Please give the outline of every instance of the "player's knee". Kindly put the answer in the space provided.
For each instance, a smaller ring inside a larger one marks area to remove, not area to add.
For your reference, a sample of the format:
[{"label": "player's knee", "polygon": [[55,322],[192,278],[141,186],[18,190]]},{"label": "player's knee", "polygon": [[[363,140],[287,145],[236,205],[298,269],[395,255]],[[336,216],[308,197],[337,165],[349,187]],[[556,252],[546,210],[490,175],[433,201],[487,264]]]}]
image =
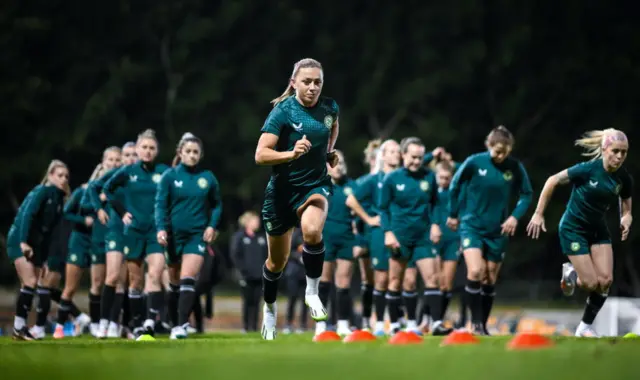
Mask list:
[{"label": "player's knee", "polygon": [[598,286],[601,292],[606,293],[607,293],[612,284],[613,280],[612,276],[608,275],[606,276],[599,276],[598,281]]},{"label": "player's knee", "polygon": [[416,279],[407,277],[405,277],[402,283],[402,289],[406,291],[415,291],[416,287]]},{"label": "player's knee", "polygon": [[105,285],[109,286],[114,287],[120,283],[120,273],[118,272],[108,272],[106,277],[105,280]]},{"label": "player's knee", "polygon": [[452,288],[451,284],[447,282],[443,281],[441,281],[440,286],[440,290],[443,292],[450,292]]},{"label": "player's knee", "polygon": [[285,269],[284,268],[286,264],[286,257],[275,257],[269,256],[265,264],[268,270],[274,273],[278,273]]},{"label": "player's knee", "polygon": [[599,286],[598,279],[595,277],[586,277],[584,278],[580,278],[582,285],[583,288],[589,291],[595,291]]},{"label": "player's knee", "polygon": [[475,281],[480,281],[484,280],[486,276],[485,277],[486,271],[481,267],[476,267],[472,268],[468,268],[468,270],[467,274],[469,279]]},{"label": "player's knee", "polygon": [[303,238],[304,242],[310,244],[318,244],[322,239],[322,230],[321,223],[314,221],[309,221],[302,226]]}]

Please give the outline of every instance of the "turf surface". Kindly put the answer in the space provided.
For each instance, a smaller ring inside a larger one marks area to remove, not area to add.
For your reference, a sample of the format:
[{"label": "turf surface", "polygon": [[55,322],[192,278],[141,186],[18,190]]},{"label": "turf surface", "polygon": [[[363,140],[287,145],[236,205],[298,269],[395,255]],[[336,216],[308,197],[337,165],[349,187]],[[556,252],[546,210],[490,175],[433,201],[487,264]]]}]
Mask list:
[{"label": "turf surface", "polygon": [[640,339],[593,339],[557,338],[555,347],[534,351],[509,351],[504,348],[510,337],[486,337],[476,346],[439,347],[440,338],[426,337],[423,343],[409,346],[392,346],[382,339],[376,342],[347,344],[339,342],[313,343],[310,335],[279,335],[275,342],[264,342],[258,335],[225,333],[194,337],[181,341],[171,341],[161,338],[153,342],[142,342],[115,340],[102,342],[89,338],[70,338],[62,341],[16,342],[8,338],[0,338],[0,379],[79,379],[88,380],[109,379],[113,380],[146,379],[251,379],[268,380],[272,379],[323,380],[383,379],[387,380],[435,378],[449,380],[495,380],[606,379],[610,380],[638,378],[637,364],[640,357]]}]

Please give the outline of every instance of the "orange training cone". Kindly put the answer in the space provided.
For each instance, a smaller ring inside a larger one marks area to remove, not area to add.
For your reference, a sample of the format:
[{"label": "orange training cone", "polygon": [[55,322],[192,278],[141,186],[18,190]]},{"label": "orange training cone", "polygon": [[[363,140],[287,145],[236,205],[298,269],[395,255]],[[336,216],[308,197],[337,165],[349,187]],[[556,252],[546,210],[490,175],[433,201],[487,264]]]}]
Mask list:
[{"label": "orange training cone", "polygon": [[454,331],[446,337],[441,343],[441,346],[450,345],[456,345],[475,344],[479,343],[479,339],[472,334],[467,331]]},{"label": "orange training cone", "polygon": [[346,343],[359,342],[376,341],[376,338],[371,332],[363,330],[355,330],[350,334],[346,336],[342,341]]},{"label": "orange training cone", "polygon": [[507,344],[507,348],[512,350],[531,349],[536,349],[549,347],[553,345],[552,340],[542,335],[535,333],[529,332],[524,333],[519,333]]},{"label": "orange training cone", "polygon": [[336,332],[332,331],[326,331],[314,336],[313,341],[316,342],[326,342],[337,341],[341,341],[340,337]]},{"label": "orange training cone", "polygon": [[422,342],[422,338],[415,333],[411,332],[400,331],[388,340],[390,344],[399,345],[414,344]]}]

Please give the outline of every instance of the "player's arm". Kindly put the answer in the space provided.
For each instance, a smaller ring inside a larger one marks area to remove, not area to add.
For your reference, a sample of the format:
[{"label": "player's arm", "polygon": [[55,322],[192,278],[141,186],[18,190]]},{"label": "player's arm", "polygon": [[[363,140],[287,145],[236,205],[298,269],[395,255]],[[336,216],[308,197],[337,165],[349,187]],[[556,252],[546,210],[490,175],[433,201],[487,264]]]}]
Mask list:
[{"label": "player's arm", "polygon": [[337,117],[336,119],[333,123],[328,143],[328,148],[327,152],[331,152],[335,149],[335,145],[337,141],[339,133],[339,120]]},{"label": "player's arm", "polygon": [[382,186],[378,200],[378,207],[380,211],[381,221],[381,225],[384,231],[387,232],[391,231],[391,217],[390,206],[392,201],[393,195],[393,184],[390,175],[386,175],[383,181]]},{"label": "player's arm", "polygon": [[158,184],[155,199],[154,215],[156,228],[157,232],[163,231],[167,231],[168,224],[169,206],[171,187],[171,177],[170,172],[166,171],[162,176]]},{"label": "player's arm", "polygon": [[210,214],[209,222],[208,226],[214,228],[212,229],[217,229],[219,224],[222,212],[222,199],[220,191],[220,186],[218,181],[216,177],[212,173],[212,182],[210,186],[208,196],[211,207]]},{"label": "player's arm", "polygon": [[518,184],[519,188],[518,189],[519,197],[516,205],[511,215],[518,220],[522,218],[530,206],[532,202],[532,198],[533,192],[530,180],[527,172],[522,163],[518,163],[518,167],[519,173],[517,177],[519,182]]},{"label": "player's arm", "polygon": [[22,217],[19,230],[20,242],[25,243],[27,242],[32,225],[35,219],[47,197],[47,190],[44,186],[40,186],[33,196],[29,199],[26,205],[25,210]]},{"label": "player's arm", "polygon": [[565,185],[571,183],[578,183],[588,178],[589,172],[589,163],[581,163],[561,171],[549,177],[542,189],[534,215],[543,216],[547,206],[552,196],[555,189],[558,185]]},{"label": "player's arm", "polygon": [[629,176],[624,180],[620,194],[620,210],[621,218],[620,222],[621,230],[621,240],[625,241],[628,237],[630,229],[632,222],[632,204],[633,182],[632,178]]},{"label": "player's arm", "polygon": [[368,194],[369,196],[372,189],[372,182],[371,177],[359,184],[355,187],[355,191],[351,194],[349,194],[346,200],[346,205],[359,217],[367,224],[371,226],[377,223],[376,218],[370,216],[362,207],[358,199],[364,199]]},{"label": "player's arm", "polygon": [[121,167],[121,168],[114,172],[113,176],[106,181],[102,190],[105,195],[107,200],[119,216],[122,217],[127,213],[127,211],[124,205],[118,201],[115,195],[115,191],[119,188],[125,186],[129,179],[128,166]]},{"label": "player's arm", "polygon": [[85,225],[85,217],[81,215],[80,208],[81,200],[83,191],[80,187],[74,191],[69,199],[65,205],[63,209],[63,215],[65,219],[75,224],[81,225]]},{"label": "player's arm", "polygon": [[466,182],[470,179],[473,172],[473,165],[470,158],[467,158],[455,173],[453,177],[449,188],[450,196],[448,207],[448,214],[449,218],[456,219],[458,218],[460,203],[460,196],[461,190]]}]

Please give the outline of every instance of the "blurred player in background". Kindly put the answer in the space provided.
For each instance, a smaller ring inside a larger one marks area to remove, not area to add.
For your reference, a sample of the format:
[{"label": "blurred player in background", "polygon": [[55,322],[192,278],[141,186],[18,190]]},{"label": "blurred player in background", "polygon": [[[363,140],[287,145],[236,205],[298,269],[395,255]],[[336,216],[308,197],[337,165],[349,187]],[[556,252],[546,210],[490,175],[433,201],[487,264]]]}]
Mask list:
[{"label": "blurred player in background", "polygon": [[289,334],[293,332],[293,327],[295,316],[295,310],[299,303],[300,307],[299,322],[296,333],[303,333],[307,328],[308,311],[303,301],[305,292],[305,284],[306,280],[302,255],[303,249],[302,231],[297,227],[292,234],[292,240],[291,255],[285,270],[288,297],[287,308],[287,315],[286,319],[287,323],[283,331],[284,334]]},{"label": "blurred player in background", "polygon": [[[450,185],[449,217],[446,225],[455,232],[459,227],[464,257],[467,265],[467,282],[466,289],[472,320],[472,332],[478,335],[488,335],[486,324],[492,309],[495,292],[495,285],[506,250],[509,236],[514,236],[519,220],[523,217],[531,202],[532,190],[527,172],[520,161],[510,156],[514,143],[513,134],[502,125],[490,131],[486,139],[487,152],[475,154],[467,158],[456,172]],[[515,208],[510,215],[508,211],[513,194],[519,197]],[[466,185],[465,207],[460,216],[461,192]]]},{"label": "blurred player in background", "polygon": [[610,128],[602,131],[592,131],[576,141],[576,145],[585,148],[585,156],[592,157],[590,161],[579,163],[552,176],[547,180],[541,193],[536,210],[527,228],[528,235],[537,240],[541,231],[546,231],[544,216],[544,212],[556,187],[571,183],[573,187],[568,204],[560,222],[558,232],[563,253],[568,256],[570,262],[563,264],[561,287],[566,295],[573,295],[576,285],[590,291],[582,319],[575,333],[578,337],[597,337],[592,324],[606,300],[613,276],[613,255],[611,237],[605,221],[605,213],[618,199],[620,203],[620,218],[621,240],[625,241],[628,237],[632,221],[631,211],[632,207],[633,180],[627,170],[622,166],[628,154],[629,144],[626,135],[621,131]]}]

